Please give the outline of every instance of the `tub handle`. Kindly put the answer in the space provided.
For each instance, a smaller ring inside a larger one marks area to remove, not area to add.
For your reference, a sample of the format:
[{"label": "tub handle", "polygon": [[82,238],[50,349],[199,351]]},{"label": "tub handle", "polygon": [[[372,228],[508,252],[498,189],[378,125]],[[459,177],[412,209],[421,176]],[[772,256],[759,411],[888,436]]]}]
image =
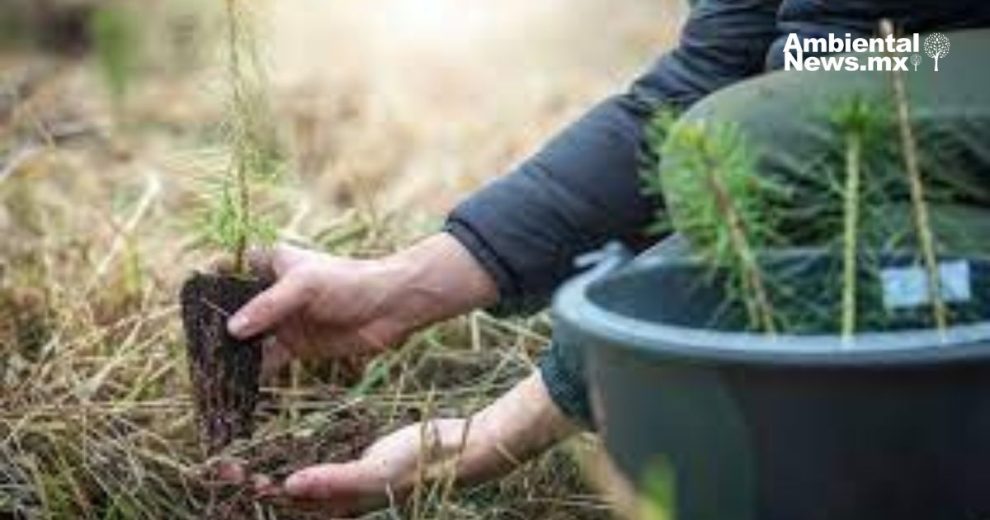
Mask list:
[{"label": "tub handle", "polygon": [[617,241],[611,241],[600,249],[578,256],[575,261],[575,266],[580,270],[589,270],[583,277],[586,280],[591,281],[600,279],[618,270],[630,262],[633,258],[632,252],[625,246]]}]

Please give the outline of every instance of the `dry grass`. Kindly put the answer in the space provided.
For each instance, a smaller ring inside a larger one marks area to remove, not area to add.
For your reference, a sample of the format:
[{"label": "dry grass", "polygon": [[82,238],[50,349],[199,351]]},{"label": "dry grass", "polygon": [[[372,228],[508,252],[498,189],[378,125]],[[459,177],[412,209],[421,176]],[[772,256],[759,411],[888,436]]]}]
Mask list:
[{"label": "dry grass", "polygon": [[[220,514],[220,499],[199,476],[202,455],[196,441],[176,305],[177,286],[209,253],[195,250],[186,224],[198,197],[195,179],[222,159],[215,153],[222,106],[210,43],[215,20],[187,0],[153,3],[163,14],[143,32],[155,43],[144,50],[147,61],[118,112],[90,60],[67,61],[21,51],[0,53],[0,323],[0,516],[39,518],[198,518]],[[606,0],[552,1],[535,8],[520,0],[482,3],[487,11],[464,18],[465,29],[442,37],[433,34],[440,11],[402,26],[388,16],[404,12],[399,0],[308,3],[284,0],[271,12],[272,64],[279,123],[291,149],[295,178],[264,201],[280,219],[283,237],[344,255],[380,255],[433,230],[445,211],[466,192],[521,158],[553,129],[630,76],[668,36],[677,11],[631,0],[621,8]],[[478,313],[423,332],[402,349],[359,367],[346,363],[301,367],[291,382],[270,390],[259,436],[326,434],[332,414],[355,406],[381,417],[386,429],[407,417],[462,414],[482,406],[525,374],[547,340],[547,318],[503,321]],[[438,489],[421,489],[419,518],[573,518],[606,516],[601,502],[582,485],[570,449],[560,449],[500,482],[448,496]],[[257,518],[294,517],[262,504],[250,504],[238,515]],[[411,516],[399,506],[383,515]]]}]

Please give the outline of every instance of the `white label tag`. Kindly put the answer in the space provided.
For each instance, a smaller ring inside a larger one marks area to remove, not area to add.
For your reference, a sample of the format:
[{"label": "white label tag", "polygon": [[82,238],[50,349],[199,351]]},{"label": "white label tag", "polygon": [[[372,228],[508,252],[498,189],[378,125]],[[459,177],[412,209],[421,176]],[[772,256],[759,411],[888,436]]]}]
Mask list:
[{"label": "white label tag", "polygon": [[[913,266],[911,267],[882,269],[881,274],[883,289],[883,301],[886,308],[890,310],[916,307],[930,303],[928,291],[928,277],[927,272],[923,267]],[[968,261],[954,261],[939,264],[940,290],[942,300],[947,303],[968,301],[972,298],[970,268]]]}]

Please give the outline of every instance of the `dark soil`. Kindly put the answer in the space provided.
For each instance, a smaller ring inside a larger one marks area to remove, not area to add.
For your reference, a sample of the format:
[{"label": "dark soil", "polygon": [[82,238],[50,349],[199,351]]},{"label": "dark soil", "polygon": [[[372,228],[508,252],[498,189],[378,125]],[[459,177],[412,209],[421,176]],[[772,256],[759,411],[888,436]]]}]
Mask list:
[{"label": "dark soil", "polygon": [[184,285],[181,292],[182,315],[187,341],[190,374],[198,416],[201,441],[209,454],[216,454],[236,438],[249,438],[253,430],[253,414],[259,398],[259,378],[262,358],[261,337],[242,342],[229,335],[226,328],[227,319],[268,285],[264,282],[233,277],[196,273]]}]

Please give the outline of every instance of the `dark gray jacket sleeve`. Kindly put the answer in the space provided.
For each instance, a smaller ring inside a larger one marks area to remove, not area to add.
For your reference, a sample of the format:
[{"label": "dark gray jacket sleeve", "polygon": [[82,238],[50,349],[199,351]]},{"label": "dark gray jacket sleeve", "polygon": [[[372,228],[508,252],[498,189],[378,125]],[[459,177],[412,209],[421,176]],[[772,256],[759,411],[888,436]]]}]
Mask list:
[{"label": "dark gray jacket sleeve", "polygon": [[[696,4],[683,30],[678,47],[659,59],[626,93],[607,99],[548,143],[545,148],[509,175],[493,181],[454,210],[445,227],[471,251],[499,285],[501,310],[524,311],[544,306],[553,290],[572,273],[574,258],[615,238],[628,241],[649,225],[657,202],[642,195],[639,176],[641,160],[644,156],[644,126],[661,105],[682,110],[713,91],[763,71],[767,49],[776,35],[776,12],[780,0],[703,0]],[[540,362],[540,371],[551,399],[567,416],[588,427],[593,427],[580,347],[555,340]]]},{"label": "dark gray jacket sleeve", "polygon": [[544,307],[555,288],[574,271],[574,258],[613,239],[632,241],[649,225],[657,202],[642,195],[639,173],[644,149],[644,126],[660,105],[683,109],[713,91],[763,70],[765,52],[775,35],[775,19],[779,0],[708,0],[697,3],[682,32],[678,47],[660,58],[627,92],[607,99],[552,139],[543,149],[508,175],[493,181],[458,206],[448,217],[445,229],[463,243],[495,280],[500,292],[500,310],[523,312]]}]

